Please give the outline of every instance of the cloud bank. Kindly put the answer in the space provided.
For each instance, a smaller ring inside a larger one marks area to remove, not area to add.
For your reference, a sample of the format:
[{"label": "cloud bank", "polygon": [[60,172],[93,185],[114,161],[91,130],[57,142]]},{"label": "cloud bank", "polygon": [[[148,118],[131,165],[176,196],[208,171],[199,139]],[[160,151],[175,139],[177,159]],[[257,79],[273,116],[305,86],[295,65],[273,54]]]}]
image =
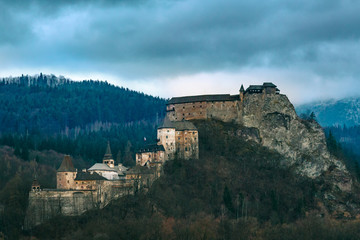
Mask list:
[{"label": "cloud bank", "polygon": [[2,0],[0,6],[0,74],[4,76],[25,73],[47,72],[75,77],[105,78],[114,83],[136,88],[143,91],[166,97],[185,94],[199,94],[219,91],[228,92],[237,91],[241,83],[250,84],[265,81],[273,81],[297,103],[319,98],[342,97],[356,94],[360,88],[359,78],[360,50],[360,4],[356,1],[334,1],[330,0],[316,1],[296,1],[274,0],[262,2],[231,0],[187,0],[69,1],[50,1],[42,0],[26,1]]}]

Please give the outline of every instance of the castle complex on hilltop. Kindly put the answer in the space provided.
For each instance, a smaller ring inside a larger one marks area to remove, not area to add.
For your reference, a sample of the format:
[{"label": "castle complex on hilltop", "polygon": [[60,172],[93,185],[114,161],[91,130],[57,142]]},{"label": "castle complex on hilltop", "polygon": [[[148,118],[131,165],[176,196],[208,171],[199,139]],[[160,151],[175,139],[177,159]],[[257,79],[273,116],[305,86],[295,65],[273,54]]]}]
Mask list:
[{"label": "castle complex on hilltop", "polygon": [[142,166],[147,166],[156,167],[160,174],[162,165],[166,160],[170,160],[176,157],[187,159],[197,159],[199,156],[198,130],[190,120],[203,119],[216,119],[227,122],[239,119],[242,113],[243,102],[248,94],[262,94],[263,96],[275,94],[279,94],[280,90],[272,83],[267,82],[262,85],[251,85],[245,90],[242,84],[238,95],[223,94],[221,95],[203,95],[197,96],[175,97],[168,102],[166,107],[167,113],[163,123],[157,130],[157,143],[146,146],[136,153],[136,164]]},{"label": "castle complex on hilltop", "polygon": [[236,121],[241,118],[245,101],[248,95],[256,94],[264,96],[279,94],[279,90],[273,83],[265,83],[261,85],[251,85],[245,91],[242,84],[238,95],[208,95],[181,97],[174,97],[168,102],[166,107],[167,113],[163,123],[158,127],[156,143],[148,145],[138,150],[136,154],[136,167],[129,169],[120,164],[116,165],[111,152],[109,142],[106,151],[102,163],[97,163],[88,169],[80,171],[75,169],[70,156],[65,156],[63,161],[57,171],[57,189],[41,189],[38,180],[34,180],[29,196],[29,204],[25,221],[25,225],[28,229],[57,215],[78,215],[90,209],[104,207],[113,199],[129,194],[140,188],[148,188],[156,178],[161,175],[163,164],[167,161],[175,158],[190,159],[199,159],[199,134],[197,128],[190,120],[201,119],[217,119],[225,122]]}]

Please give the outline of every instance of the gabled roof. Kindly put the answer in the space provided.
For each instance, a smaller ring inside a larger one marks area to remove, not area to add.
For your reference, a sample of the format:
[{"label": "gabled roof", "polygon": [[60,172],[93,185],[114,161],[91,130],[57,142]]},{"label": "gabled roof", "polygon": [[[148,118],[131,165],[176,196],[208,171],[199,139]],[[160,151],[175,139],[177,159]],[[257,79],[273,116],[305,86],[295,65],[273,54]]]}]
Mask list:
[{"label": "gabled roof", "polygon": [[61,172],[76,172],[75,168],[74,167],[70,156],[69,155],[65,155],[63,160],[58,170],[56,171]]},{"label": "gabled roof", "polygon": [[168,117],[166,116],[162,124],[158,129],[167,128],[174,128],[174,129],[179,131],[188,130],[197,130],[196,126],[191,122],[189,121],[184,120],[180,121],[170,121]]},{"label": "gabled roof", "polygon": [[247,89],[246,91],[251,90],[263,90],[263,86],[261,85],[250,85]]},{"label": "gabled roof", "polygon": [[82,181],[91,180],[107,180],[107,179],[101,176],[95,172],[92,173],[88,172],[78,172],[76,176],[75,180],[84,180]]},{"label": "gabled roof", "polygon": [[88,169],[88,171],[93,171],[97,170],[102,171],[115,171],[115,169],[110,168],[107,164],[101,163],[95,163],[93,166]]},{"label": "gabled roof", "polygon": [[150,144],[148,145],[147,145],[142,148],[140,148],[137,152],[137,153],[150,152],[165,151],[164,147],[162,146],[164,145]]},{"label": "gabled roof", "polygon": [[119,171],[124,172],[128,170],[129,169],[121,164],[120,164],[116,166],[115,167],[114,169],[119,172]]},{"label": "gabled roof", "polygon": [[264,82],[263,85],[265,87],[272,87],[276,88],[277,86],[270,82]]},{"label": "gabled roof", "polygon": [[190,96],[178,97],[174,97],[169,100],[167,104],[177,104],[181,103],[198,102],[202,102],[221,101],[233,101],[233,98],[229,95],[231,94],[217,94],[213,95],[204,95]]}]

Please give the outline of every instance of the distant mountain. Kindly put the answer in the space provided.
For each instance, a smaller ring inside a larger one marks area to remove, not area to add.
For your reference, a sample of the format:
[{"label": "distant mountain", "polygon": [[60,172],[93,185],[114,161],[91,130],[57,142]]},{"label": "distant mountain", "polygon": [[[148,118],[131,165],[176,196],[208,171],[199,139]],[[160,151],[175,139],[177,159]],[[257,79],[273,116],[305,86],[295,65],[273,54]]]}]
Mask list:
[{"label": "distant mountain", "polygon": [[360,125],[360,97],[355,97],[351,98],[347,98],[339,100],[330,100],[310,103],[302,105],[296,107],[296,110],[299,115],[305,114],[308,115],[312,112],[314,112],[317,120],[323,127],[336,126],[341,126],[345,125],[350,127],[351,126]]}]

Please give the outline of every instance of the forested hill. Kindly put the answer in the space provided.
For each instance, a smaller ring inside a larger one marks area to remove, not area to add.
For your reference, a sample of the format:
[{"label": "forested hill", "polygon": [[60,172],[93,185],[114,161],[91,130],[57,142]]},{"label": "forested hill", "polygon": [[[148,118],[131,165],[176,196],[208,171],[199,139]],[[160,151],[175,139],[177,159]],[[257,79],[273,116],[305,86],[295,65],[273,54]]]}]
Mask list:
[{"label": "forested hill", "polygon": [[87,127],[93,130],[110,124],[123,124],[136,121],[154,121],[158,118],[161,118],[164,113],[165,100],[157,97],[154,97],[122,87],[118,87],[102,81],[95,81],[91,80],[79,82],[72,81],[63,77],[57,77],[53,75],[45,75],[41,74],[36,76],[27,76],[4,78],[0,79],[0,133],[9,132],[23,133],[28,132],[59,133],[70,129]]}]

